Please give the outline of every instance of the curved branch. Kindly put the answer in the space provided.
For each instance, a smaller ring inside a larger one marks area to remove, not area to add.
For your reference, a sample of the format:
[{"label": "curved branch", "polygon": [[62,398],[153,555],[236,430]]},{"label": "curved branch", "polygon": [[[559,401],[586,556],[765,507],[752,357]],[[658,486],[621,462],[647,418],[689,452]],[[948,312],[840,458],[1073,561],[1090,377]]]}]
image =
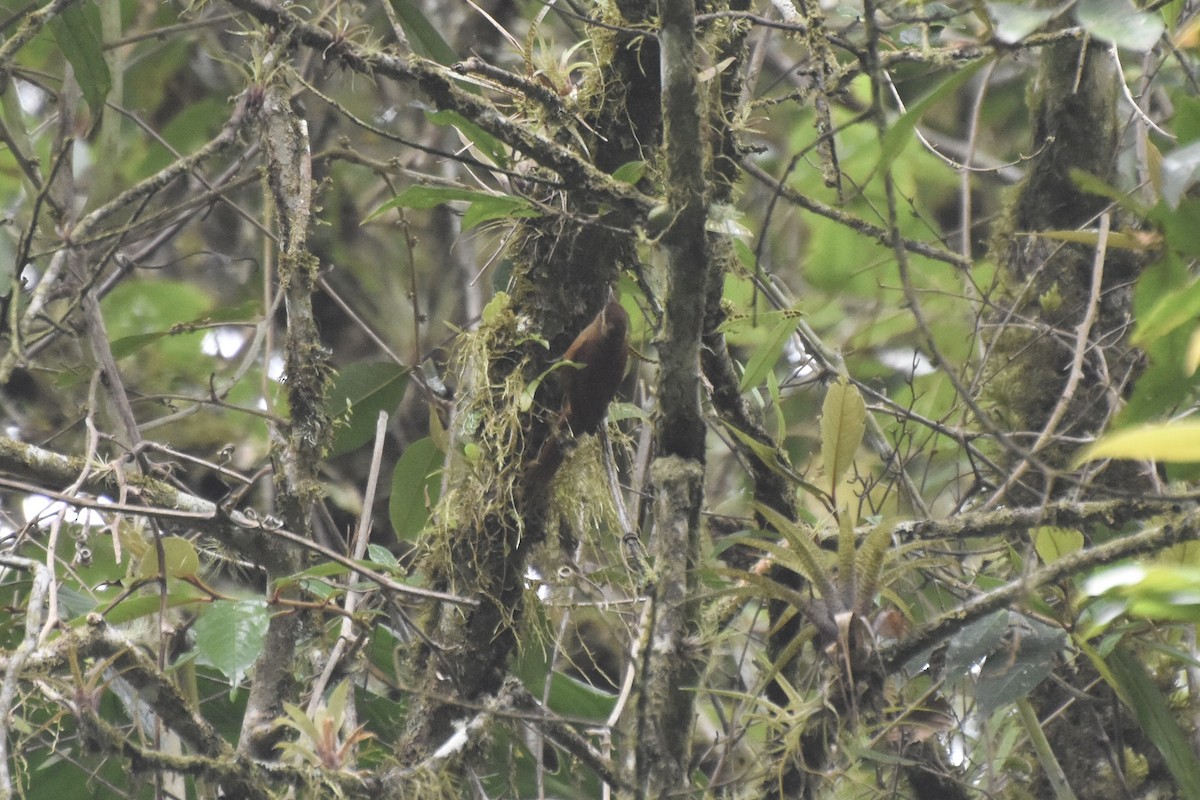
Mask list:
[{"label": "curved branch", "polygon": [[1065,556],[1042,568],[974,598],[930,622],[881,653],[886,671],[890,674],[902,669],[906,662],[928,648],[935,646],[970,623],[991,613],[1019,602],[1034,589],[1076,576],[1080,573],[1127,557],[1161,550],[1183,541],[1196,538],[1200,526],[1193,509],[1172,514],[1162,526],[1121,538]]}]

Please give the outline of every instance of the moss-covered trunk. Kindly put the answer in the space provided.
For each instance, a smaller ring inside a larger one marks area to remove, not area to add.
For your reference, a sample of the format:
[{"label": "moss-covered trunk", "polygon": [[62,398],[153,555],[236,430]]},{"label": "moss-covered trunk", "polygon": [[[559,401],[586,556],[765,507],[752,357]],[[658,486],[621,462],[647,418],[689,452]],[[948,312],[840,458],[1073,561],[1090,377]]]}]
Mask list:
[{"label": "moss-covered trunk", "polygon": [[[1008,432],[998,460],[1006,472],[995,477],[998,489],[993,500],[1014,504],[1035,503],[1070,490],[1070,485],[1055,482],[1055,471],[1067,465],[1083,438],[1096,434],[1116,410],[1121,391],[1136,367],[1137,357],[1127,344],[1130,290],[1138,265],[1132,256],[1106,247],[1105,230],[1116,230],[1120,222],[1108,210],[1108,200],[1081,190],[1077,176],[1085,173],[1116,184],[1119,132],[1116,110],[1121,78],[1105,45],[1087,41],[1065,40],[1043,48],[1038,76],[1030,92],[1034,153],[994,249],[1002,274],[989,318],[991,352],[983,382],[983,405],[994,416],[992,428]],[[1096,244],[1067,242],[1057,231],[1096,231]],[[1107,475],[1128,487],[1132,475]]]},{"label": "moss-covered trunk", "polygon": [[[471,599],[477,604],[468,608],[440,608],[423,624],[434,646],[421,645],[417,657],[424,674],[421,694],[414,698],[406,739],[408,764],[426,756],[451,735],[453,721],[463,716],[462,706],[446,699],[472,703],[499,690],[518,642],[526,570],[532,550],[545,540],[549,482],[538,455],[551,430],[551,412],[561,401],[555,381],[542,381],[530,413],[517,411],[520,393],[546,371],[606,301],[608,288],[636,257],[630,232],[635,221],[596,204],[583,186],[551,187],[558,176],[542,175],[547,182],[531,182],[523,189],[546,207],[563,211],[519,225],[509,255],[513,263],[510,306],[495,306],[477,336],[482,345],[473,364],[468,402],[484,421],[466,433],[478,448],[478,456],[454,478],[442,507],[442,526],[427,545],[426,567],[436,587]],[[600,67],[579,90],[581,114],[560,116],[556,136],[564,145],[586,141],[586,156],[607,173],[631,161],[652,159],[660,135],[658,48],[654,40],[606,28],[593,30],[593,43],[601,54]],[[606,13],[605,24],[630,30],[647,19],[652,5],[620,4]]]}]

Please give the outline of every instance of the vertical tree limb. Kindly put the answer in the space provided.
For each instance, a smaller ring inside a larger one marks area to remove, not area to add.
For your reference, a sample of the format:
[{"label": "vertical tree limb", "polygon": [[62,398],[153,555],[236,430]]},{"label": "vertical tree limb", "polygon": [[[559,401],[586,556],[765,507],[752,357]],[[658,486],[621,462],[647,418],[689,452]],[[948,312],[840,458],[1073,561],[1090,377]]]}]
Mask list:
[{"label": "vertical tree limb", "polygon": [[[292,113],[282,73],[276,73],[264,93],[261,130],[266,160],[266,179],[275,205],[279,231],[279,280],[284,289],[287,320],[285,367],[290,423],[272,432],[274,440],[275,484],[279,510],[288,528],[306,536],[310,531],[308,510],[321,492],[316,470],[331,429],[323,406],[329,377],[328,354],[320,342],[311,301],[317,282],[317,261],[306,246],[312,199],[312,175],[306,124]],[[272,615],[255,671],[238,749],[257,758],[270,758],[280,734],[274,722],[280,715],[293,678],[295,643],[299,638],[301,619],[295,612]],[[271,579],[297,571],[302,563],[298,551],[278,541],[263,546],[260,562]]]},{"label": "vertical tree limb", "polygon": [[703,499],[705,428],[700,401],[700,348],[711,259],[705,225],[707,216],[706,148],[701,136],[701,113],[705,107],[697,81],[698,61],[694,0],[661,0],[659,4],[663,119],[667,197],[673,221],[662,239],[668,259],[664,327],[659,343],[660,366],[657,398],[660,417],[657,434],[659,457],[651,469],[655,496],[655,530],[650,549],[655,565],[649,645],[643,656],[634,733],[636,751],[634,775],[639,796],[659,797],[686,786],[688,769],[697,661],[687,655],[689,637],[697,632],[698,606],[694,598],[699,545],[699,514]]}]

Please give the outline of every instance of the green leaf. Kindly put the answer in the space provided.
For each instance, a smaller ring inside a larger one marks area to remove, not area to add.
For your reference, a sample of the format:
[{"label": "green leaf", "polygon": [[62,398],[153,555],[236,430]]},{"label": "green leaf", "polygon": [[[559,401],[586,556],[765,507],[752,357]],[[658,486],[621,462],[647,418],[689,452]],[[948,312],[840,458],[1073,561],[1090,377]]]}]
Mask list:
[{"label": "green leaf", "polygon": [[428,519],[429,511],[437,501],[440,493],[440,471],[444,456],[430,438],[426,437],[415,442],[404,451],[394,470],[389,508],[389,517],[397,537],[402,540],[413,540],[422,529]]},{"label": "green leaf", "polygon": [[111,342],[111,351],[114,358],[119,360],[131,355],[146,346],[152,343],[170,335],[170,331],[159,331],[149,333],[137,334],[116,339]]},{"label": "green leaf", "polygon": [[1150,210],[1129,193],[1112,185],[1095,175],[1079,168],[1070,168],[1070,177],[1073,183],[1081,190],[1110,200],[1139,217],[1145,217]]},{"label": "green leaf", "polygon": [[951,681],[967,673],[974,666],[996,650],[1000,645],[1009,623],[1009,611],[997,611],[970,623],[949,639],[945,655],[944,674],[947,681]]},{"label": "green leaf", "polygon": [[1162,177],[1162,195],[1165,202],[1173,208],[1178,206],[1183,196],[1200,178],[1200,142],[1195,142],[1174,150],[1163,157],[1161,165]]},{"label": "green leaf", "polygon": [[1098,571],[1084,582],[1084,591],[1091,596],[1123,600],[1122,608],[1126,613],[1148,619],[1174,621],[1200,622],[1200,568],[1192,566],[1125,564]]},{"label": "green leaf", "polygon": [[[104,618],[109,624],[117,625],[159,614],[163,606],[163,599],[157,591],[147,594],[140,594],[128,597],[104,613]],[[207,593],[189,583],[173,582],[165,600],[166,608],[178,608],[191,605],[201,607],[211,599]]]},{"label": "green leaf", "polygon": [[637,184],[645,175],[647,168],[646,162],[641,160],[628,162],[620,167],[612,173],[612,177],[618,181],[630,184]]},{"label": "green leaf", "polygon": [[[111,344],[113,354],[116,359],[124,358],[159,340],[170,337],[178,337],[196,333],[200,328],[223,322],[237,322],[250,319],[257,314],[259,303],[256,299],[236,306],[227,306],[208,311],[190,319],[171,320],[176,316],[205,302],[205,298],[186,284],[155,281],[146,286],[146,297],[153,302],[160,302],[174,305],[161,311],[162,323],[169,326],[163,329],[114,338]],[[180,287],[184,287],[187,294],[195,296],[176,304]],[[173,347],[172,352],[179,352]]]},{"label": "green leaf", "polygon": [[1034,530],[1033,539],[1036,551],[1044,563],[1049,564],[1065,556],[1078,551],[1082,549],[1084,542],[1083,534],[1078,530],[1046,526]]},{"label": "green leaf", "polygon": [[341,563],[332,561],[323,561],[299,572],[277,578],[273,582],[274,587],[280,591],[296,586],[307,586],[312,585],[320,579],[343,575],[349,572],[350,568]]},{"label": "green leaf", "polygon": [[1183,288],[1168,293],[1159,300],[1149,312],[1138,316],[1136,329],[1131,340],[1134,345],[1143,346],[1160,338],[1186,323],[1194,323],[1200,315],[1200,279]]},{"label": "green leaf", "polygon": [[270,612],[264,600],[246,600],[230,601],[223,600],[215,602],[197,621],[193,629],[195,634],[195,647],[198,662],[215,668],[227,677],[234,686],[240,685],[247,671],[254,663],[261,651],[270,616]]},{"label": "green leaf", "polygon": [[399,563],[395,556],[386,548],[380,545],[374,544],[368,544],[367,551],[368,560],[374,564],[381,565],[393,571],[398,571],[400,567]]},{"label": "green leaf", "polygon": [[1034,32],[1061,11],[1056,8],[1038,8],[1030,5],[1001,2],[986,3],[987,10],[994,23],[995,36],[998,40],[1007,44],[1014,44]]},{"label": "green leaf", "polygon": [[1178,785],[1180,796],[1192,800],[1200,800],[1200,765],[1186,735],[1175,719],[1162,693],[1137,658],[1124,647],[1117,647],[1105,660],[1115,689],[1136,717],[1142,729],[1162,754],[1169,770]]},{"label": "green leaf", "polygon": [[822,443],[821,448],[824,467],[831,489],[835,487],[852,463],[864,436],[866,424],[866,405],[858,389],[847,382],[844,376],[829,386],[823,405],[820,426]]},{"label": "green leaf", "polygon": [[1103,436],[1083,452],[1075,461],[1076,466],[1088,461],[1107,458],[1133,459],[1166,462],[1200,462],[1200,421],[1188,421],[1150,424],[1129,428]]},{"label": "green leaf", "polygon": [[160,336],[169,334],[174,326],[186,326],[190,322],[205,318],[212,306],[209,296],[194,284],[181,281],[153,279],[123,281],[101,301],[106,327],[115,347],[123,337],[150,333]]},{"label": "green leaf", "polygon": [[[199,571],[199,556],[192,542],[187,539],[176,536],[162,537],[161,543],[164,561],[160,563],[158,556],[158,548],[152,545],[140,561],[134,573],[134,578],[141,581],[152,580],[161,575],[165,575],[170,578],[195,577]],[[165,563],[165,569],[160,565]]]},{"label": "green leaf", "polygon": [[519,397],[518,408],[523,412],[527,412],[532,408],[536,392],[548,377],[557,370],[564,369],[579,369],[583,365],[570,361],[562,360],[553,363],[544,371],[526,384]]},{"label": "green leaf", "polygon": [[926,112],[934,105],[955,92],[971,78],[989,59],[980,59],[953,74],[939,86],[916,103],[908,106],[908,111],[890,124],[881,141],[881,156],[875,171],[886,170],[912,139],[915,128]]},{"label": "green leaf", "polygon": [[1060,629],[1011,611],[998,611],[973,622],[951,637],[946,650],[944,676],[949,681],[971,674],[978,665],[979,669],[975,679],[975,695],[983,714],[1024,697],[1052,671],[1057,662],[1059,653],[1066,644],[1066,634]]},{"label": "green leaf", "polygon": [[353,451],[373,438],[380,410],[392,412],[399,404],[407,387],[408,369],[390,362],[358,362],[344,367],[336,376],[326,398],[326,409],[337,425],[329,453],[331,457]]},{"label": "green leaf", "polygon": [[463,220],[464,230],[482,222],[498,218],[533,218],[541,215],[541,211],[529,201],[523,198],[455,187],[415,185],[385,203],[368,215],[367,220],[373,219],[393,208],[427,209],[452,202],[466,202],[470,204]]},{"label": "green leaf", "polygon": [[617,699],[614,695],[603,691],[555,670],[552,674],[548,706],[551,710],[598,721],[604,721],[611,714]]},{"label": "green leaf", "polygon": [[472,202],[464,214],[462,221],[462,227],[464,231],[470,230],[482,223],[498,219],[527,219],[541,216],[541,211],[524,198],[501,195],[492,195]]},{"label": "green leaf", "polygon": [[[166,125],[159,133],[160,137],[178,153],[185,153],[193,151],[208,141],[220,126],[228,110],[228,104],[224,98],[212,97],[207,99],[187,103]],[[152,140],[132,170],[132,174],[141,177],[150,176],[173,162],[177,156],[157,140]]]},{"label": "green leaf", "polygon": [[48,27],[56,43],[73,69],[76,79],[93,114],[98,117],[102,112],[105,100],[111,88],[111,75],[103,55],[103,49],[100,33],[101,29],[100,10],[97,3],[87,2],[69,6],[49,21]]},{"label": "green leaf", "polygon": [[453,126],[457,129],[497,166],[504,167],[508,166],[508,159],[507,152],[504,147],[497,139],[474,123],[455,111],[446,110],[426,111],[426,117],[432,124]]},{"label": "green leaf", "polygon": [[803,528],[768,506],[760,505],[756,510],[786,541],[786,547],[781,543],[760,540],[755,545],[768,552],[777,560],[809,578],[822,597],[833,598],[837,594],[831,572],[823,564],[827,556],[816,543],[811,529]]},{"label": "green leaf", "polygon": [[774,367],[788,340],[800,323],[802,317],[797,313],[792,313],[784,316],[772,329],[766,340],[754,353],[748,362],[740,382],[739,389],[744,392],[760,384]]},{"label": "green leaf", "polygon": [[1141,52],[1149,50],[1155,46],[1165,31],[1165,24],[1159,15],[1139,10],[1130,0],[1080,0],[1075,8],[1076,18],[1082,28],[1094,37],[1113,43],[1120,47]]},{"label": "green leaf", "polygon": [[407,0],[390,0],[392,6],[414,52],[421,56],[437,62],[445,66],[449,66],[459,60],[457,54],[440,34],[437,29],[420,10],[417,6]]}]

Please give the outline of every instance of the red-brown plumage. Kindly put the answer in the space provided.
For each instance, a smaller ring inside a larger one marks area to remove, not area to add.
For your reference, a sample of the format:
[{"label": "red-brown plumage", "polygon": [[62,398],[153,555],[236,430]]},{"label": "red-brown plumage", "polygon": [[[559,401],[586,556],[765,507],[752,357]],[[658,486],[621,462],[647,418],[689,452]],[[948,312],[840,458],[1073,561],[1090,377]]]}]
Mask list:
[{"label": "red-brown plumage", "polygon": [[597,316],[580,332],[564,354],[563,359],[580,364],[580,367],[568,368],[563,409],[563,421],[575,436],[596,432],[624,376],[627,363],[629,317],[611,291],[608,300]]},{"label": "red-brown plumage", "polygon": [[563,359],[580,365],[563,369],[565,387],[561,410],[526,477],[526,487],[537,496],[544,496],[544,485],[558,469],[564,456],[563,446],[569,437],[597,431],[624,375],[628,353],[628,316],[611,291],[608,300],[597,316],[580,332],[564,354]]}]

